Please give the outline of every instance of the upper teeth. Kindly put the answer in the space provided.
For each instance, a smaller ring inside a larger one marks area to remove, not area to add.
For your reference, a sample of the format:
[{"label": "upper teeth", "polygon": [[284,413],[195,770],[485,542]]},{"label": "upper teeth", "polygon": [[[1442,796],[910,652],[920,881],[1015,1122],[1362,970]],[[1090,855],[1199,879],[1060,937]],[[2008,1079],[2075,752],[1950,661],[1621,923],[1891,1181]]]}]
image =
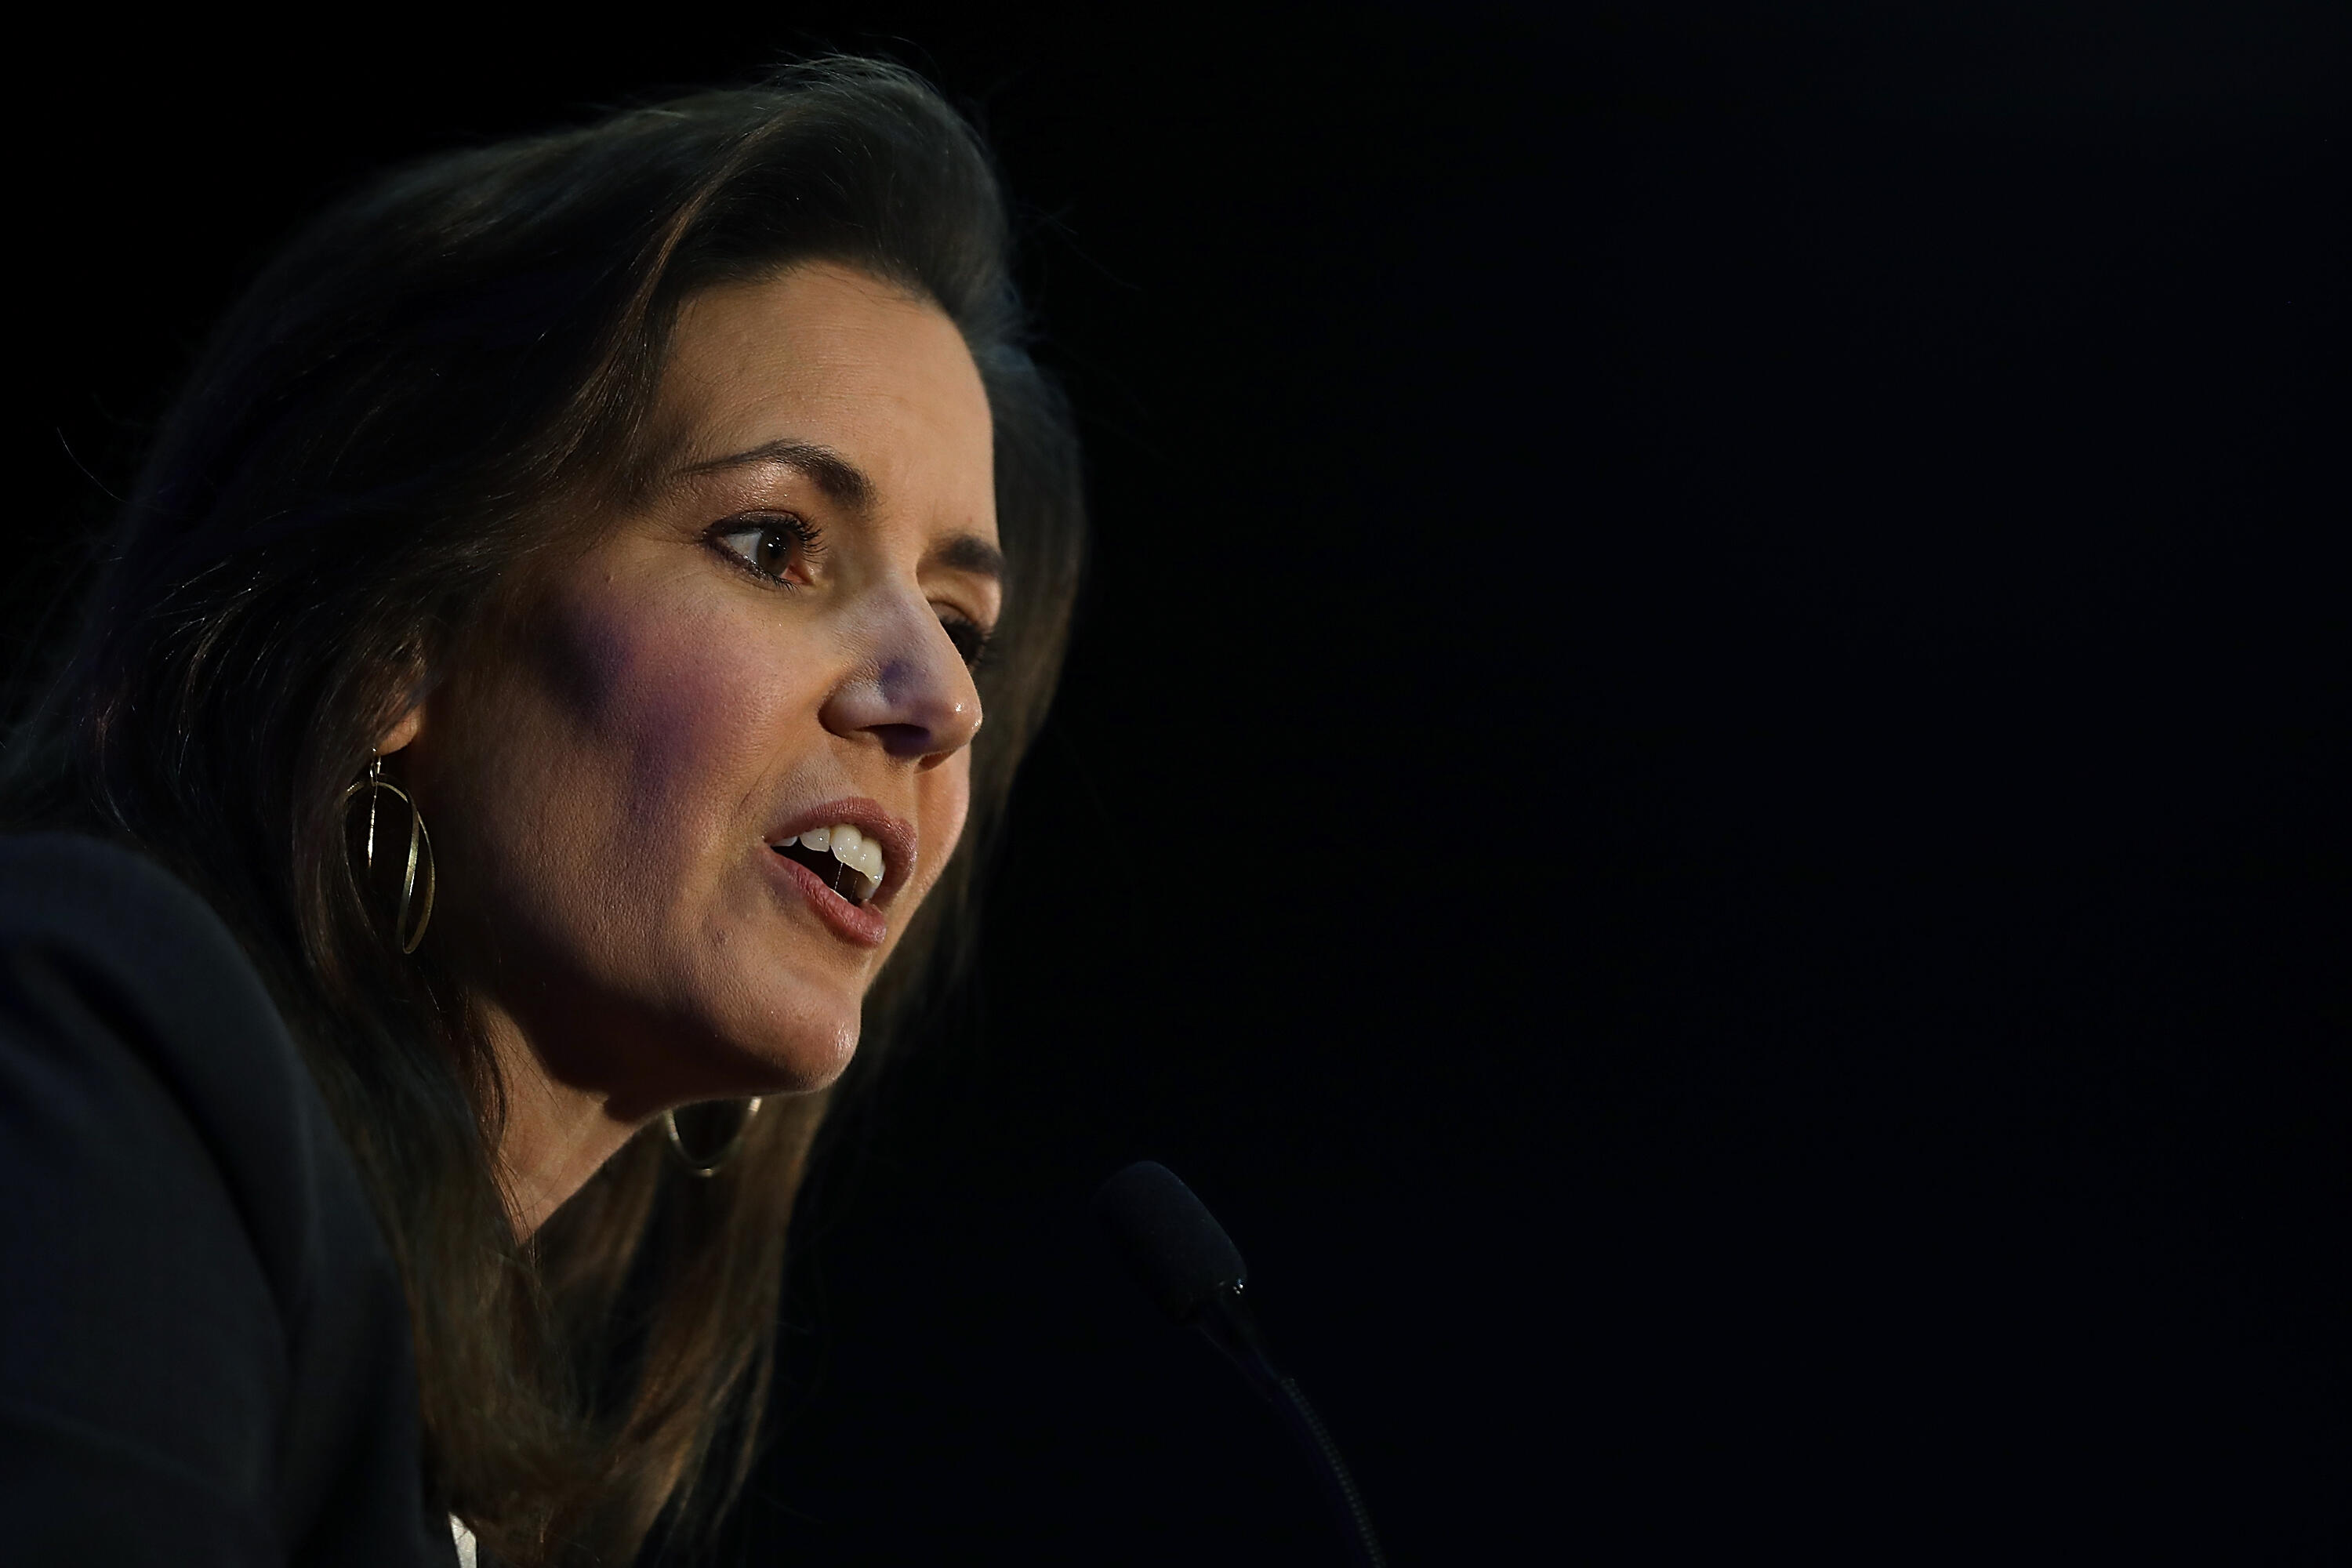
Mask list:
[{"label": "upper teeth", "polygon": [[845,823],[808,830],[784,841],[782,847],[797,843],[812,850],[829,851],[845,865],[861,873],[868,883],[862,895],[869,898],[885,879],[886,862],[880,841],[866,836],[858,827]]}]

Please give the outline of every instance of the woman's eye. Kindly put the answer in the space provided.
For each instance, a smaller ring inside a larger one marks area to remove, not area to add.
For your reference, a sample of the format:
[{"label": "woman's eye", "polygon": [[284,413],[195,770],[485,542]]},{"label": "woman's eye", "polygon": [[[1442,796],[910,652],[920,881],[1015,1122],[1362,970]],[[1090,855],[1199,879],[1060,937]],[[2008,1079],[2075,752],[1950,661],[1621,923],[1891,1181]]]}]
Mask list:
[{"label": "woman's eye", "polygon": [[788,513],[731,519],[714,527],[708,535],[711,542],[761,575],[780,583],[791,583],[797,569],[802,584],[807,581],[807,569],[822,550],[821,533],[814,525]]},{"label": "woman's eye", "polygon": [[950,612],[943,612],[940,616],[941,624],[968,668],[977,669],[984,660],[992,637],[991,632],[968,617]]}]

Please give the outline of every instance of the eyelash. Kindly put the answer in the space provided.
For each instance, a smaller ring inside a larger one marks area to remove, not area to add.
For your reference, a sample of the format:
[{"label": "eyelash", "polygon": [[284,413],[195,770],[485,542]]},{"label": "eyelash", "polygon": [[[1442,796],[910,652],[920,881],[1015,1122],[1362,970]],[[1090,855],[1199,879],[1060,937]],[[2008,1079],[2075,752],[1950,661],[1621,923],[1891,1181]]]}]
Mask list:
[{"label": "eyelash", "polygon": [[958,614],[948,613],[940,616],[941,624],[969,669],[977,670],[986,662],[993,637],[993,633],[968,617]]},{"label": "eyelash", "polygon": [[[715,524],[707,536],[712,545],[745,569],[769,582],[785,587],[800,586],[761,561],[756,544],[749,552],[724,542],[745,534],[779,536],[790,542],[791,556],[805,566],[813,564],[824,552],[823,531],[814,524],[790,512],[737,516]],[[783,570],[790,571],[790,560]]]},{"label": "eyelash", "polygon": [[[776,535],[790,541],[793,554],[804,568],[814,563],[824,552],[823,530],[806,520],[787,512],[731,517],[715,525],[706,537],[710,544],[741,568],[777,586],[791,589],[802,586],[761,563],[757,556],[724,542],[742,534]],[[940,622],[969,669],[978,670],[986,660],[994,634],[968,616],[950,612],[942,614]]]}]

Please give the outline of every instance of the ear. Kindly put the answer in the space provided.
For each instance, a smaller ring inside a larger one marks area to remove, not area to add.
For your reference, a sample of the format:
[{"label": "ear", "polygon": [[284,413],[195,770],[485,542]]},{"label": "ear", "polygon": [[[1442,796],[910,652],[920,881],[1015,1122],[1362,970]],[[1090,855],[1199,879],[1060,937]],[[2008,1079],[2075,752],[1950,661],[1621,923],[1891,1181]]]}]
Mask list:
[{"label": "ear", "polygon": [[378,755],[389,755],[408,746],[422,731],[424,721],[424,703],[418,702],[411,705],[379,739],[375,749]]}]

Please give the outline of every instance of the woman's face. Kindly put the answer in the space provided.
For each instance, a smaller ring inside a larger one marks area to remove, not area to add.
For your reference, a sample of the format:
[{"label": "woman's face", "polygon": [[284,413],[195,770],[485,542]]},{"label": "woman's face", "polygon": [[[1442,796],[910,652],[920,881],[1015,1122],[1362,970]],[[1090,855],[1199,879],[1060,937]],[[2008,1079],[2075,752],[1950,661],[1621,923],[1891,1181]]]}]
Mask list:
[{"label": "woman's face", "polygon": [[814,264],[696,296],[679,319],[656,409],[671,457],[650,487],[500,624],[483,632],[422,709],[405,773],[435,838],[445,900],[432,936],[478,995],[512,1018],[555,1079],[606,1096],[615,1113],[641,1117],[689,1100],[822,1087],[844,1068],[857,1040],[862,998],[955,846],[969,806],[969,747],[982,716],[967,659],[1001,611],[990,414],[976,364],[942,312],[858,271]]}]

